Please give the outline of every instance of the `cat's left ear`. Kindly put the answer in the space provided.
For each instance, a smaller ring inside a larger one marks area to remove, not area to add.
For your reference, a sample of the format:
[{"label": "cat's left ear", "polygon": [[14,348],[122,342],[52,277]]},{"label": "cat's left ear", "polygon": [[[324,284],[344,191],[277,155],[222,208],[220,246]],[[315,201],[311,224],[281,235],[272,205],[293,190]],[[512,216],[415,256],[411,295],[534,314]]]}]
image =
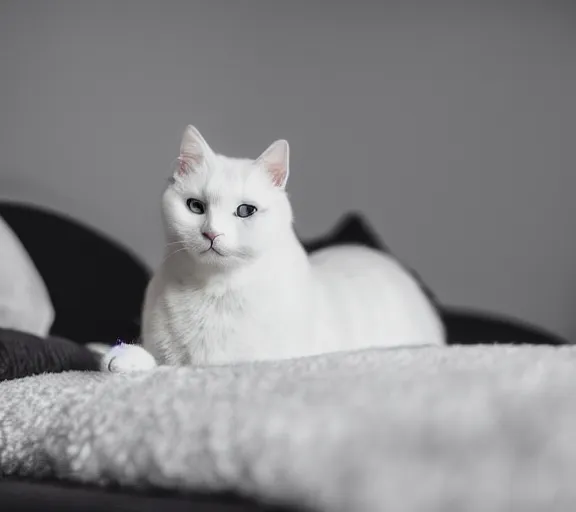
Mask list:
[{"label": "cat's left ear", "polygon": [[178,174],[183,175],[205,164],[206,160],[212,155],[212,150],[201,134],[198,129],[191,125],[188,125],[183,135],[180,148],[180,154],[178,160],[180,164],[178,170]]},{"label": "cat's left ear", "polygon": [[275,186],[284,189],[288,180],[289,172],[289,143],[285,140],[277,140],[269,146],[269,148],[256,160],[256,164],[261,166],[266,170]]}]

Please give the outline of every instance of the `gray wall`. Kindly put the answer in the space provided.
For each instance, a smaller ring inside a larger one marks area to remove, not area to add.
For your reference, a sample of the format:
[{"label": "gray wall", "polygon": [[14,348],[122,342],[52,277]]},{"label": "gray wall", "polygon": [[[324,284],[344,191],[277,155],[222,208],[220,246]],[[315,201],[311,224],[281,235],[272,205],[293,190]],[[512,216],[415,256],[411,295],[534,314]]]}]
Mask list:
[{"label": "gray wall", "polygon": [[195,123],[217,150],[237,156],[255,156],[275,138],[285,137],[292,143],[292,174],[290,188],[300,233],[311,237],[329,229],[340,215],[351,209],[363,209],[387,242],[425,277],[447,303],[497,310],[529,319],[567,335],[576,335],[576,201],[576,22],[570,2],[486,2],[423,3],[295,1],[124,1],[112,2],[0,0],[0,194],[4,197],[29,200],[65,211],[119,238],[153,265],[160,261],[162,242],[158,210],[159,196],[186,123]]}]

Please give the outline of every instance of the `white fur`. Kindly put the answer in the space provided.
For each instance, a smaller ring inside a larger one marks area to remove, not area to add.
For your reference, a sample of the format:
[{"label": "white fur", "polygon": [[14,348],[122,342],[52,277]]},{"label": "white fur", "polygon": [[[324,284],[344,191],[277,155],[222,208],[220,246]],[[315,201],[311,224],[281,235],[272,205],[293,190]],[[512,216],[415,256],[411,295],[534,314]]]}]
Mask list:
[{"label": "white fur", "polygon": [[136,371],[148,370],[157,366],[156,362],[152,355],[143,348],[137,345],[125,344],[119,344],[108,350],[103,356],[100,363],[100,367],[101,371],[115,373],[130,373]]},{"label": "white fur", "polygon": [[[352,246],[325,249],[308,257],[294,233],[292,211],[285,189],[289,168],[288,143],[278,140],[257,160],[230,158],[214,153],[196,129],[188,126],[181,145],[180,166],[163,195],[162,208],[167,241],[165,260],[156,272],[147,290],[143,314],[143,345],[162,364],[187,365],[208,365],[288,358],[377,346],[441,344],[445,341],[442,323],[415,280],[392,258],[370,249]],[[191,197],[207,203],[205,214],[192,213],[185,203]],[[259,210],[249,218],[235,216],[236,207],[244,203],[256,206]],[[219,234],[213,246],[219,253],[209,250],[211,242],[202,236],[202,231]]]}]

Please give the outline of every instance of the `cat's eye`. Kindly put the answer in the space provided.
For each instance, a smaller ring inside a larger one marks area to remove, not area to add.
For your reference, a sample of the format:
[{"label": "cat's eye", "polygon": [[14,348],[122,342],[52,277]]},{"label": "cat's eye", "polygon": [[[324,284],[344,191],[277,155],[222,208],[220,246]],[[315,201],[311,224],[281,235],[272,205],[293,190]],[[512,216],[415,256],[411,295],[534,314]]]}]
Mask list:
[{"label": "cat's eye", "polygon": [[196,199],[192,198],[188,199],[186,204],[190,211],[196,214],[204,214],[206,209],[205,204],[202,202]]},{"label": "cat's eye", "polygon": [[245,218],[250,216],[254,214],[257,210],[255,206],[247,204],[243,204],[239,206],[238,206],[236,211],[236,215],[241,218]]}]

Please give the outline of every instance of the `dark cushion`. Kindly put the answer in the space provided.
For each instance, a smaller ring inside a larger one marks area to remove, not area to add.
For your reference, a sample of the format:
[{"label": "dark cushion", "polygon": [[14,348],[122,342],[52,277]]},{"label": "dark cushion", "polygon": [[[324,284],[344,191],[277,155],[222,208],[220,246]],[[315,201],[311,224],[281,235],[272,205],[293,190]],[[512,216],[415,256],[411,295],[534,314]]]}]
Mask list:
[{"label": "dark cushion", "polygon": [[53,336],[43,339],[31,334],[9,329],[0,328],[0,381],[14,379],[44,373],[56,373],[69,370],[88,371],[95,371],[99,369],[99,358],[86,348],[68,340]]},{"label": "dark cushion", "polygon": [[56,512],[154,512],[162,511],[175,512],[280,512],[289,510],[266,505],[250,499],[227,493],[196,493],[178,494],[177,492],[156,490],[148,492],[142,492],[116,488],[101,488],[89,485],[81,485],[57,481],[35,481],[9,478],[11,479],[0,479],[0,503],[3,511]]},{"label": "dark cushion", "polygon": [[43,208],[0,201],[0,214],[15,232],[30,255],[47,286],[57,316],[51,330],[52,334],[83,343],[92,341],[113,342],[118,338],[131,340],[139,336],[139,323],[141,304],[150,273],[144,264],[124,247],[96,230],[69,217]]},{"label": "dark cushion", "polygon": [[530,323],[491,313],[446,307],[441,310],[441,315],[447,331],[447,337],[450,344],[483,344],[490,343],[507,344],[564,345],[571,343],[558,335]]}]

